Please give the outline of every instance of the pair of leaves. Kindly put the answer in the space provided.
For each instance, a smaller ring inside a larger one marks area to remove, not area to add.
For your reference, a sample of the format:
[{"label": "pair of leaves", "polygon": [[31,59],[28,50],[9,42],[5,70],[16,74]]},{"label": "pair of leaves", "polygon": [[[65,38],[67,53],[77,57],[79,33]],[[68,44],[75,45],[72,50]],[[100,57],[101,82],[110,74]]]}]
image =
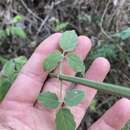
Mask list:
[{"label": "pair of leaves", "polygon": [[[50,72],[54,70],[58,65],[58,64],[62,59],[63,57],[61,52],[57,50],[56,51],[52,53],[45,59],[43,64],[44,70]],[[83,62],[80,58],[80,57],[73,53],[71,53],[67,55],[67,60],[70,67],[76,72],[80,72],[84,73],[85,71],[85,66]]]},{"label": "pair of leaves", "polygon": [[[76,126],[76,125],[73,115],[69,109],[65,108],[60,108],[56,115],[56,120],[55,118],[56,126],[57,130],[75,130]],[[44,106],[48,108],[57,108],[59,106],[60,102],[56,94],[49,92],[43,92],[38,98],[41,103],[43,103]],[[80,90],[75,90],[71,89],[73,90],[68,90],[64,99],[64,103],[69,106],[74,106],[80,103],[80,102],[83,98],[84,96],[84,92]]]},{"label": "pair of leaves", "polygon": [[[43,103],[44,106],[51,109],[53,108],[57,108],[59,106],[60,102],[56,94],[49,92],[43,92],[43,93],[39,95],[38,100],[42,103]],[[64,103],[69,106],[75,106],[81,102],[81,101],[84,97],[84,92],[80,90],[79,90],[71,89],[73,90],[68,90],[64,99]]]}]

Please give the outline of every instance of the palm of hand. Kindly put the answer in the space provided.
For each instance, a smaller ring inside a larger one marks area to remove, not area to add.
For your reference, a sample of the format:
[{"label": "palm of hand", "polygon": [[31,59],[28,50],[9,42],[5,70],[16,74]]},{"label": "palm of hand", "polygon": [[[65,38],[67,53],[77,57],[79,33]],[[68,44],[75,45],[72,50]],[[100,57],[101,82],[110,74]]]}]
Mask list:
[{"label": "palm of hand", "polygon": [[[37,97],[42,89],[42,91],[48,90],[54,92],[58,94],[59,93],[58,82],[54,79],[50,79],[46,80],[47,73],[43,71],[42,65],[42,61],[48,54],[56,49],[60,38],[61,34],[58,33],[51,36],[47,39],[39,46],[31,57],[26,65],[24,66],[16,80],[13,84],[5,99],[0,106],[0,130],[55,130],[55,122],[54,124],[55,116],[55,110],[49,110],[45,108],[38,102],[36,102]],[[130,101],[126,99],[121,99],[109,110],[95,123],[88,130],[120,130],[130,117]],[[92,64],[86,74],[86,78],[94,80],[101,81],[104,79],[109,70],[109,64],[107,60],[103,58],[97,58]],[[96,93],[96,90],[89,88],[85,87],[82,85],[77,85],[76,87],[83,90],[87,93],[85,98],[82,103],[77,106],[72,108],[71,110],[74,115],[77,126],[79,125],[84,115],[86,110],[91,102],[91,101]],[[88,38],[84,36],[80,36],[78,42],[78,46],[76,49],[75,53],[77,53],[84,59],[91,47],[91,43]],[[64,63],[64,73],[71,75],[74,75],[74,72]],[[65,82],[63,88],[66,89],[71,85]],[[43,86],[44,83],[44,88]]]},{"label": "palm of hand", "polygon": [[[1,106],[0,111],[0,129],[5,130],[44,130],[42,129],[49,130],[54,130],[55,128],[55,124],[54,122],[55,118],[55,114],[56,110],[49,110],[45,108],[44,107],[44,106],[39,103],[36,103],[36,105],[32,104],[25,104],[27,103],[20,104],[16,101],[9,101],[4,104],[4,102]],[[50,81],[48,85],[51,85],[47,87],[50,87],[55,85],[57,85],[52,82]],[[76,108],[76,110],[82,111],[82,109],[80,108]],[[65,83],[64,85],[65,89],[67,87]],[[79,117],[83,115],[78,115]],[[56,91],[55,89],[54,91]]]}]

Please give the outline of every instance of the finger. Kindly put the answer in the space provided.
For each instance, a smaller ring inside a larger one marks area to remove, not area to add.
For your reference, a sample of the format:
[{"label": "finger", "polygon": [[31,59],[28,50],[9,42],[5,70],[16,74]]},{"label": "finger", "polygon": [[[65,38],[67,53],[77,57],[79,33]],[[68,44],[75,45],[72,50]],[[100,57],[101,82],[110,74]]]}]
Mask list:
[{"label": "finger", "polygon": [[[86,74],[86,79],[88,79],[98,81],[103,81],[108,72],[109,72],[110,66],[109,62],[104,58],[97,58],[92,64]],[[88,106],[89,106],[97,91],[98,90],[87,87],[83,85],[77,85],[77,89],[83,90],[85,93],[86,94],[84,99],[83,100],[79,105],[72,108],[72,112],[74,113],[74,115],[78,126],[80,124],[81,120],[83,117],[85,113]],[[78,115],[77,112],[80,112]]]},{"label": "finger", "polygon": [[89,128],[89,130],[121,130],[121,129],[127,122],[130,118],[130,100],[124,98],[120,100],[107,111],[102,117]]},{"label": "finger", "polygon": [[38,46],[33,54],[28,61],[24,66],[18,76],[16,80],[13,84],[7,95],[4,102],[2,103],[4,104],[10,101],[21,102],[23,102],[29,104],[35,103],[34,102],[40,91],[45,80],[47,76],[47,73],[43,70],[42,63],[43,61],[49,53],[53,52],[58,46],[59,39],[61,35],[60,33],[55,33],[57,34],[54,34],[45,40]]},{"label": "finger", "polygon": [[[75,53],[80,56],[81,59],[83,60],[86,56],[90,50],[91,48],[91,42],[87,37],[83,36],[79,36],[78,40],[78,44],[76,48],[74,53]],[[52,79],[49,79],[45,86],[43,91],[48,90],[48,91],[57,92],[59,89],[59,80],[54,78],[50,78]],[[63,73],[69,75],[75,75],[75,73],[72,68],[70,68],[66,60],[65,62],[64,60],[63,65]],[[65,81],[63,81],[63,86],[64,86],[63,88],[65,89],[70,86],[70,83]],[[59,69],[58,67],[56,71],[59,71]],[[52,85],[55,85],[55,87],[53,86],[52,88]]]}]

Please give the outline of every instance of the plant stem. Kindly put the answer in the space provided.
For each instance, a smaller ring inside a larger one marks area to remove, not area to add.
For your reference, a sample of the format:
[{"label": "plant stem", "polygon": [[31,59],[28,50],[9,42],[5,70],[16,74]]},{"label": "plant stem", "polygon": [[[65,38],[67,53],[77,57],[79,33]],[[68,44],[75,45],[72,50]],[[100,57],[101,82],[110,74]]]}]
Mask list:
[{"label": "plant stem", "polygon": [[48,74],[51,76],[49,77],[53,77],[57,78],[57,77],[62,80],[65,80],[71,82],[80,84],[84,85],[88,87],[94,88],[101,91],[110,93],[111,94],[116,94],[116,95],[125,97],[130,98],[130,88],[122,86],[110,84],[108,83],[104,83],[96,81],[89,80],[82,78],[70,76],[69,75],[59,74],[60,75],[53,73]]},{"label": "plant stem", "polygon": [[[63,57],[60,63],[59,71],[59,75],[63,74],[63,65],[64,55],[64,51],[63,53]],[[63,93],[62,95],[63,91],[63,86],[62,79],[59,78],[60,82],[60,99],[62,102],[62,97]]]},{"label": "plant stem", "polygon": [[[59,78],[60,82],[60,100],[62,100],[62,96],[63,86],[61,78],[60,80]],[[61,64],[62,64],[62,63],[61,62]],[[61,74],[61,73],[60,72],[60,74]]]}]

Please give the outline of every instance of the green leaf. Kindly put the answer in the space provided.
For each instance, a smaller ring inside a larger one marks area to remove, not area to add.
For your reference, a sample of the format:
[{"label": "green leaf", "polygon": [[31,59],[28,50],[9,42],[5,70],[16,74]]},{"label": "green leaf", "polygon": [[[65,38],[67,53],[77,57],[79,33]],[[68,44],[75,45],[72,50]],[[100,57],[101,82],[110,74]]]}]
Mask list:
[{"label": "green leaf", "polygon": [[44,92],[40,94],[38,98],[38,100],[42,103],[43,103],[44,106],[51,109],[52,108],[57,108],[59,104],[59,101],[57,95],[53,93],[49,92]]},{"label": "green leaf", "polygon": [[43,64],[44,70],[50,72],[56,68],[58,64],[61,60],[63,57],[61,52],[57,50],[53,52],[54,53],[49,54],[47,58],[44,60]]},{"label": "green leaf", "polygon": [[80,72],[84,73],[85,71],[85,66],[83,62],[80,58],[80,57],[73,53],[71,53],[67,55],[67,60],[71,68],[76,72]]},{"label": "green leaf", "polygon": [[66,93],[66,95],[64,99],[66,105],[71,106],[75,106],[80,103],[82,99],[83,99],[85,95],[83,91],[79,90],[71,89],[73,90],[68,90]]},{"label": "green leaf", "polygon": [[27,58],[24,56],[20,56],[14,59],[15,65],[15,69],[18,73],[20,71],[23,66],[27,61]]},{"label": "green leaf", "polygon": [[0,77],[0,102],[3,100],[7,93],[11,85],[10,81],[8,79]]},{"label": "green leaf", "polygon": [[15,80],[16,77],[19,72],[23,66],[27,61],[27,58],[23,56],[21,56],[10,60],[5,63],[2,69],[1,74],[5,76],[10,80],[12,81]]},{"label": "green leaf", "polygon": [[7,27],[6,27],[5,31],[7,36],[10,36],[11,34],[11,27],[9,26]]},{"label": "green leaf", "polygon": [[95,98],[91,103],[89,107],[91,109],[89,110],[96,111],[97,100]]},{"label": "green leaf", "polygon": [[73,30],[71,31],[65,31],[62,35],[60,41],[60,47],[66,52],[72,51],[76,48],[77,42],[78,37],[75,31]]},{"label": "green leaf", "polygon": [[74,120],[74,118],[70,110],[66,108],[62,108],[57,112],[55,122],[56,122],[56,126],[57,130],[75,130],[76,128],[76,124]]},{"label": "green leaf", "polygon": [[13,19],[13,23],[16,23],[22,20],[24,18],[22,16],[18,15],[16,15]]},{"label": "green leaf", "polygon": [[124,40],[130,37],[130,27],[128,27],[128,28],[120,32],[114,34],[113,36],[115,37],[122,38],[120,39]]},{"label": "green leaf", "polygon": [[1,72],[4,76],[8,77],[12,77],[13,74],[14,76],[15,70],[15,62],[14,64],[13,60],[9,60],[11,61],[7,61],[3,67],[2,71]]},{"label": "green leaf", "polygon": [[10,32],[11,30],[11,34],[14,36],[15,36],[25,39],[27,36],[24,30],[25,29],[23,29],[20,27],[18,27],[12,26]]}]

